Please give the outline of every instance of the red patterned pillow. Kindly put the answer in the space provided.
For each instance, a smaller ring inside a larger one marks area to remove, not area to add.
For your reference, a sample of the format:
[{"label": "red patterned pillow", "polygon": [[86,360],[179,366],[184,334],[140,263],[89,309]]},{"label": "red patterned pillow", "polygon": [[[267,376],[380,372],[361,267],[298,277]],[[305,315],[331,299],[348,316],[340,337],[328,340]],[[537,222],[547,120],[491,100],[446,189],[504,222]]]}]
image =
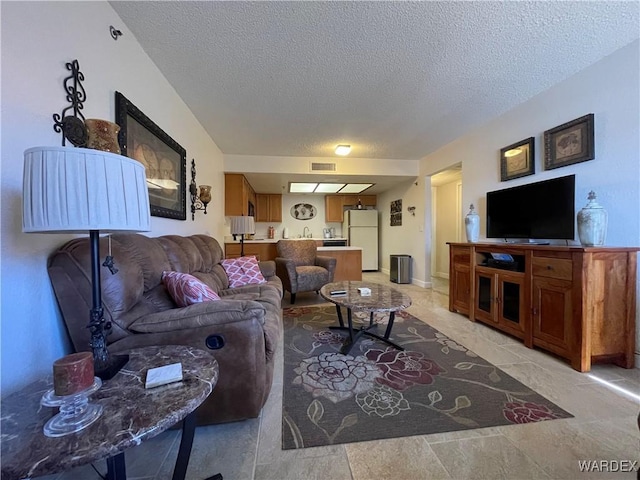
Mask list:
[{"label": "red patterned pillow", "polygon": [[229,279],[229,284],[230,288],[239,287],[250,284],[261,284],[267,282],[262,274],[255,256],[249,256],[232,259],[227,259],[220,261]]},{"label": "red patterned pillow", "polygon": [[208,301],[213,301],[220,300],[218,294],[205,284],[192,275],[173,271],[164,271],[162,275],[162,280],[174,301],[178,306],[183,307],[193,304]]}]

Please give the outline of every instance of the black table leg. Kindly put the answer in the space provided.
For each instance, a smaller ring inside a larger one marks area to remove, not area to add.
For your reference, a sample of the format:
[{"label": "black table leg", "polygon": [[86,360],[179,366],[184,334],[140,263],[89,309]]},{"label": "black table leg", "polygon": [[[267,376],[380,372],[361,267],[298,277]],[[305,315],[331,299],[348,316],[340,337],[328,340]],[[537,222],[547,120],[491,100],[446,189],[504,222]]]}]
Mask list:
[{"label": "black table leg", "polygon": [[188,464],[193,443],[195,428],[195,413],[192,412],[184,418],[183,422],[181,440],[177,458],[172,479],[175,480],[184,480]]},{"label": "black table leg", "polygon": [[385,330],[384,338],[387,339],[389,338],[393,325],[395,317],[395,312],[391,311],[389,315],[389,320],[386,331]]},{"label": "black table leg", "polygon": [[343,317],[342,316],[341,308],[340,306],[336,304],[337,315],[340,327],[344,327]]},{"label": "black table leg", "polygon": [[107,459],[107,471],[106,480],[126,480],[126,470],[124,452],[120,452],[120,453],[114,456]]},{"label": "black table leg", "polygon": [[351,308],[347,308],[347,313],[348,325],[349,335],[351,343],[354,343],[353,327],[352,318],[352,312]]},{"label": "black table leg", "polygon": [[[182,435],[173,475],[172,480],[184,480],[185,478],[193,443],[196,423],[195,411],[184,417],[182,428]],[[223,478],[221,474],[217,474],[206,479],[208,480],[222,480]]]}]

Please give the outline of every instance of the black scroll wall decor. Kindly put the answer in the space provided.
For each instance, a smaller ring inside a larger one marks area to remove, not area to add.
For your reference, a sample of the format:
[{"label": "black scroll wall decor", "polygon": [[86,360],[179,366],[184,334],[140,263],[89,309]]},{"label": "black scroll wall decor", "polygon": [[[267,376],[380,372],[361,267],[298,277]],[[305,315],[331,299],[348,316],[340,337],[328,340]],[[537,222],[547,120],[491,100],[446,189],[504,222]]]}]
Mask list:
[{"label": "black scroll wall decor", "polygon": [[66,63],[66,68],[72,73],[65,78],[63,84],[67,100],[71,104],[63,109],[61,115],[57,113],[53,114],[54,124],[54,130],[62,134],[62,146],[65,146],[67,140],[76,147],[81,147],[86,145],[87,141],[87,130],[84,121],[85,119],[82,113],[86,99],[86,93],[82,83],[84,76],[80,69],[77,59],[70,62]]}]

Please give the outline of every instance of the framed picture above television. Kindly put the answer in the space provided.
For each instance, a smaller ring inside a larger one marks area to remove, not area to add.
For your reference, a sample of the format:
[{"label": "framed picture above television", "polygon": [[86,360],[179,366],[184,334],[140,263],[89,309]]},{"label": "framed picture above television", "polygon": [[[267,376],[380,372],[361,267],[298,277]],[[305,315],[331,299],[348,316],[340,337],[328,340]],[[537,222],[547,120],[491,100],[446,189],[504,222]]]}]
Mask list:
[{"label": "framed picture above television", "polygon": [[545,152],[544,161],[545,169],[548,170],[595,159],[594,132],[594,114],[589,114],[558,126],[544,132],[544,140]]},{"label": "framed picture above television", "polygon": [[535,173],[534,137],[530,137],[503,148],[500,151],[501,177],[501,181],[505,181],[530,175]]}]

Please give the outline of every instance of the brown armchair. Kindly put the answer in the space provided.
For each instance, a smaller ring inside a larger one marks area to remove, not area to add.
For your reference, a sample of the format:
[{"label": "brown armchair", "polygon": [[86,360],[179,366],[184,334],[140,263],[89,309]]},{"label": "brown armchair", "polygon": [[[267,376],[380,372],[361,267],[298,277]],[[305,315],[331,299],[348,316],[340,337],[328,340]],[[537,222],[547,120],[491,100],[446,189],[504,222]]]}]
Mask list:
[{"label": "brown armchair", "polygon": [[336,259],[332,257],[318,256],[316,242],[312,240],[279,240],[277,243],[276,274],[282,281],[284,290],[289,291],[291,296],[291,304],[295,303],[296,292],[313,291],[318,292],[322,286],[333,281],[336,264]]}]

